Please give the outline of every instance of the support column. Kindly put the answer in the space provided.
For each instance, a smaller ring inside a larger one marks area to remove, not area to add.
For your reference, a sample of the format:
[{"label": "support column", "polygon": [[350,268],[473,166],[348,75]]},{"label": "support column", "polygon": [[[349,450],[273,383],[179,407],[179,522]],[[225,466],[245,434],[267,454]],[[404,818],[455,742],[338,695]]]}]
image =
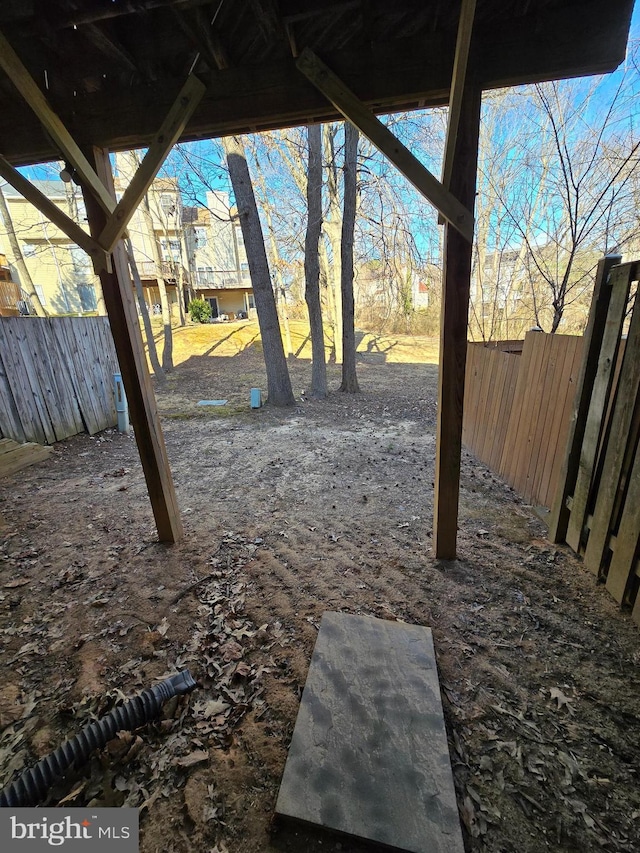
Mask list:
[{"label": "support column", "polygon": [[[462,427],[471,269],[473,244],[447,222],[445,226],[443,282],[441,317],[434,513],[433,548],[437,559],[456,559],[457,530],[462,434]],[[470,79],[466,85],[461,103],[459,124],[450,176],[450,190],[459,202],[473,214],[475,202],[481,99],[481,90]]]},{"label": "support column", "polygon": [[[100,280],[128,402],[131,422],[133,426],[160,541],[173,543],[183,538],[183,530],[155,398],[145,354],[140,327],[134,303],[128,266],[123,244],[119,240],[112,254],[112,272],[100,271]],[[91,234],[96,237],[103,231],[108,217],[89,189],[83,186],[83,191]],[[95,148],[90,158],[99,177],[116,202],[108,150]]]}]

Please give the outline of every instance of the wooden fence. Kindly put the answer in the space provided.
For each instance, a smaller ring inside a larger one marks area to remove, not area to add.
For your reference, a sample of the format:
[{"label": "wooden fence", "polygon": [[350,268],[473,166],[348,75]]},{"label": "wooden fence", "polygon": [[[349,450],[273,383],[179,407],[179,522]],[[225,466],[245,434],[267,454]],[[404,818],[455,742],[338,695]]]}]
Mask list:
[{"label": "wooden fence", "polygon": [[473,453],[532,503],[550,507],[553,500],[565,447],[574,392],[582,354],[582,338],[529,332],[519,347],[512,342],[501,342],[487,346],[480,344],[468,344],[465,400],[463,426],[463,442]]},{"label": "wooden fence", "polygon": [[531,502],[549,507],[549,538],[555,542],[567,542],[619,603],[632,609],[634,619],[640,624],[640,300],[637,296],[640,262],[616,265],[620,258],[606,258],[599,264],[588,325],[583,339],[529,332],[519,356],[510,342],[507,351],[472,343],[468,347],[463,442],[476,455]]},{"label": "wooden fence", "polygon": [[69,318],[0,317],[0,434],[21,442],[27,441],[49,444],[84,431],[93,434],[117,423],[113,389],[113,374],[119,370],[108,320],[104,317]]},{"label": "wooden fence", "polygon": [[600,266],[585,338],[585,355],[578,380],[567,445],[561,468],[559,483],[549,520],[549,537],[556,542],[566,542],[576,553],[584,554],[584,562],[619,603],[632,607],[634,619],[640,624],[640,572],[638,565],[640,542],[640,302],[637,295],[640,262],[613,266],[612,259],[605,259]]}]

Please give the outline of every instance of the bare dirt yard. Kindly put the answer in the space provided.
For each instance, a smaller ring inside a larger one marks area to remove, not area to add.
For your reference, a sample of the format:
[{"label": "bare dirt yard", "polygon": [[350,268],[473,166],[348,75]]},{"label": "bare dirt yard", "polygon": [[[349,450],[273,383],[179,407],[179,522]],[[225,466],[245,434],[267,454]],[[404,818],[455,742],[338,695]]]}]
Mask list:
[{"label": "bare dirt yard", "polygon": [[[157,397],[187,536],[175,547],[159,545],[134,440],[113,431],[59,443],[48,460],[0,483],[0,637],[2,652],[0,764],[3,785],[119,700],[186,666],[201,684],[190,697],[166,704],[162,721],[123,735],[50,792],[50,804],[140,807],[142,853],[262,853],[339,850],[356,853],[371,849],[355,842],[272,825],[275,801],[320,619],[328,609],[433,627],[452,764],[467,850],[491,853],[634,851],[640,850],[640,633],[567,548],[550,546],[534,510],[467,453],[463,461],[458,561],[438,562],[431,555],[437,368],[433,342],[363,337],[358,364],[362,393],[352,396],[333,391],[323,403],[301,399],[311,374],[304,347],[291,369],[298,406],[292,410],[249,409],[249,389],[266,386],[260,346],[253,324],[229,324],[176,331],[176,368]],[[227,399],[223,407],[197,407],[200,399]],[[338,387],[338,369],[331,366],[331,386]]]}]

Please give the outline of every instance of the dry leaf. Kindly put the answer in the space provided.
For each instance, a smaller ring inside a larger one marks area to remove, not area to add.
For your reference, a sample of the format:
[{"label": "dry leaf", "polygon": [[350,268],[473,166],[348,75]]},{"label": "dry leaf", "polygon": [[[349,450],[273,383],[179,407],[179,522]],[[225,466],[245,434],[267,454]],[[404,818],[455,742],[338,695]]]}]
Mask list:
[{"label": "dry leaf", "polygon": [[571,705],[572,700],[567,697],[559,688],[553,687],[550,690],[550,697],[552,701],[556,699],[558,710],[559,710],[565,707],[569,713],[574,713],[574,710]]},{"label": "dry leaf", "polygon": [[23,579],[17,579],[9,581],[4,584],[4,588],[15,588],[20,587],[26,585],[30,583],[28,579],[21,578]]},{"label": "dry leaf", "polygon": [[173,764],[177,766],[186,767],[190,767],[209,760],[209,753],[203,750],[197,750],[186,755],[174,760]]}]

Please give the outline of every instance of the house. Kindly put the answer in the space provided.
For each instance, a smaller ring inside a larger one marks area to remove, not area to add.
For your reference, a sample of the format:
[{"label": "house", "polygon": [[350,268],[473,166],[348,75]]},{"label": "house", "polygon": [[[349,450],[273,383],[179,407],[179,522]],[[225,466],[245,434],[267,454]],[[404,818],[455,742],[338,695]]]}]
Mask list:
[{"label": "house", "polygon": [[241,228],[234,210],[230,205],[228,193],[221,191],[211,191],[206,194],[206,208],[193,208],[192,223],[187,240],[192,287],[195,295],[206,300],[210,305],[213,318],[225,316],[231,319],[239,315],[255,316],[255,304]]},{"label": "house", "polygon": [[[128,226],[128,232],[148,311],[151,316],[161,314],[160,282],[164,282],[168,301],[173,320],[178,321],[188,302],[190,283],[185,236],[190,224],[184,218],[185,210],[177,179],[164,177],[155,179],[148,193],[148,208],[143,200],[136,210]],[[117,200],[121,198],[139,164],[138,152],[122,152],[115,155],[116,172],[114,182]]]},{"label": "house", "polygon": [[[26,266],[41,304],[47,313],[60,315],[97,313],[102,298],[99,280],[94,274],[91,262],[86,253],[74,243],[11,186],[3,183],[2,190]],[[57,206],[86,228],[86,213],[80,187],[60,180],[34,180],[33,184]],[[8,263],[12,270],[15,284],[22,290],[21,297],[24,303],[20,313],[35,313],[24,292],[24,285],[15,267],[15,259],[10,252],[8,236],[4,223],[0,220],[0,245],[7,254]]]},{"label": "house", "polygon": [[[223,315],[231,317],[243,312],[250,316],[255,315],[255,306],[240,225],[233,220],[227,192],[208,192],[206,208],[185,207],[177,178],[164,177],[155,179],[148,193],[148,208],[142,203],[134,213],[127,230],[147,309],[152,316],[161,314],[160,282],[164,283],[172,319],[178,323],[193,295],[205,298],[211,306],[213,318]],[[40,213],[10,185],[2,183],[2,187],[21,251],[42,306],[48,314],[58,315],[104,313],[99,278],[95,276],[89,256]],[[74,183],[61,180],[33,180],[33,185],[86,229],[86,213],[81,188]],[[116,173],[114,180],[117,199],[121,198],[139,163],[137,152],[125,152],[115,155]],[[35,313],[25,294],[15,268],[15,259],[9,254],[6,266],[12,265],[14,289],[1,288],[9,303],[14,306],[22,299],[21,313]],[[0,221],[0,247],[9,252],[7,234]]]}]

